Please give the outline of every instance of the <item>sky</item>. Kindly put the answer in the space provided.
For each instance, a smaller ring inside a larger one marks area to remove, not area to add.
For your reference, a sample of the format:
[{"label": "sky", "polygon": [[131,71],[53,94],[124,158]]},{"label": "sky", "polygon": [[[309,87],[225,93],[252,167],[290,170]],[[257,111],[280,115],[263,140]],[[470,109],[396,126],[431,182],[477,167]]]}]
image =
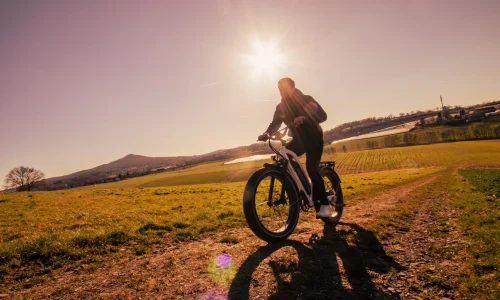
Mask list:
[{"label": "sky", "polygon": [[[446,104],[467,105],[500,99],[500,1],[423,0],[415,1],[301,1],[297,0],[267,1],[206,0],[192,1],[133,1],[115,0],[47,1],[5,0],[0,5],[0,179],[16,166],[32,166],[41,170],[49,177],[63,175],[113,161],[130,153],[149,156],[192,155],[254,143],[267,126],[280,99],[276,80],[286,76],[294,79],[298,88],[315,98],[329,115],[322,127],[326,130],[345,122],[438,107],[440,94]],[[258,45],[271,45],[281,61],[265,72],[260,72],[248,61],[258,50]]]}]

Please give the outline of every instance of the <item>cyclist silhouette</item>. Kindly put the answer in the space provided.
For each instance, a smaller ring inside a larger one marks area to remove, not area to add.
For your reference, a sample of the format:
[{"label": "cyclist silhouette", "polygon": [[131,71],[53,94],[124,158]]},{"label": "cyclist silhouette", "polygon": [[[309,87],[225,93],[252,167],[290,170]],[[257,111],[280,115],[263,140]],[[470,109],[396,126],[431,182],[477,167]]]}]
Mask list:
[{"label": "cyclist silhouette", "polygon": [[300,90],[295,87],[295,82],[289,78],[283,78],[278,81],[278,87],[281,97],[281,101],[276,107],[272,121],[264,134],[260,135],[258,140],[265,140],[267,135],[272,136],[278,131],[283,122],[289,127],[293,140],[287,145],[287,149],[292,150],[298,157],[306,153],[306,168],[309,176],[312,182],[313,188],[312,194],[316,210],[316,217],[330,217],[331,215],[323,179],[319,171],[319,166],[323,150],[324,143],[323,138],[323,130],[319,124],[327,120],[327,115],[321,106],[311,96],[303,94]]}]

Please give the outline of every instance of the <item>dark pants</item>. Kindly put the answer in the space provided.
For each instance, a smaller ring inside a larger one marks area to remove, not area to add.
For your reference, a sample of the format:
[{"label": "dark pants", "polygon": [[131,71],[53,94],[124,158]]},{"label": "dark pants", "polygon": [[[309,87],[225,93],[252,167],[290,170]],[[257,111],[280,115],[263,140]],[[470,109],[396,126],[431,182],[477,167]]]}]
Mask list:
[{"label": "dark pants", "polygon": [[307,172],[312,182],[313,188],[312,192],[313,200],[315,201],[319,200],[321,205],[329,205],[326,195],[324,181],[319,171],[319,165],[323,151],[323,145],[324,145],[322,133],[320,134],[302,135],[294,138],[290,143],[286,145],[287,149],[292,150],[298,157],[306,153],[306,166]]}]

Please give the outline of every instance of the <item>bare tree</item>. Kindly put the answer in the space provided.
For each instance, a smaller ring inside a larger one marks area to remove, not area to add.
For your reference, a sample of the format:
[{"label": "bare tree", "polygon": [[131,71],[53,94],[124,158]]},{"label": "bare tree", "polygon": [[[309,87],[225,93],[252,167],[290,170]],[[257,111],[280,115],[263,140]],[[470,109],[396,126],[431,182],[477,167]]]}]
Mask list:
[{"label": "bare tree", "polygon": [[11,170],[6,176],[4,180],[5,186],[7,188],[15,188],[19,191],[30,191],[34,185],[36,183],[44,179],[44,173],[31,167],[27,167],[21,166],[22,167],[17,167]]}]

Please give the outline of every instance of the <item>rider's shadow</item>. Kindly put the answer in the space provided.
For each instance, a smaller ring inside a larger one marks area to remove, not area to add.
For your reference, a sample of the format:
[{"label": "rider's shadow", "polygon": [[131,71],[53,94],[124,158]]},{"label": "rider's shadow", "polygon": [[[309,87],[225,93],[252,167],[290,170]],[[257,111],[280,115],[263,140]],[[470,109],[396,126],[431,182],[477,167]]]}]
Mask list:
[{"label": "rider's shadow", "polygon": [[[268,299],[341,299],[345,298],[354,299],[379,299],[394,298],[389,294],[377,290],[372,281],[369,271],[381,274],[389,272],[393,269],[402,269],[402,267],[386,254],[381,244],[373,233],[358,225],[352,224],[340,223],[344,229],[338,230],[335,225],[325,225],[322,238],[316,235],[311,236],[307,245],[297,241],[290,240],[275,244],[269,244],[260,248],[246,259],[241,266],[231,284],[227,299],[249,299],[258,295],[250,295],[251,286],[258,285],[259,279],[266,285],[267,279],[255,278],[254,273],[264,260],[269,257],[268,264],[274,276],[274,294],[270,295]],[[286,247],[292,247],[298,257],[298,262],[293,262],[292,258],[286,263],[274,258],[273,253]],[[283,277],[283,273],[289,275]]]}]

